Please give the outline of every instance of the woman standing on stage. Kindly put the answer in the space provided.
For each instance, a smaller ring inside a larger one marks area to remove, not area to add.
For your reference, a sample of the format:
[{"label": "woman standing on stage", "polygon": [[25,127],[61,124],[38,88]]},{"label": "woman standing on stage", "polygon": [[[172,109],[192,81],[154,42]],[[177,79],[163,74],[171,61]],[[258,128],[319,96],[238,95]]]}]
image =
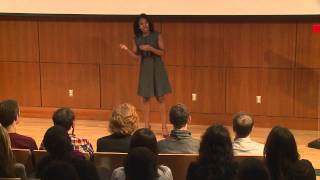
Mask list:
[{"label": "woman standing on stage", "polygon": [[166,124],[166,114],[165,99],[165,95],[171,92],[171,87],[168,78],[164,63],[161,58],[164,53],[164,46],[162,37],[160,33],[155,31],[153,24],[149,19],[146,14],[142,14],[135,18],[133,30],[135,35],[132,51],[125,45],[120,43],[120,48],[126,51],[133,57],[140,60],[140,69],[138,89],[138,95],[142,97],[143,110],[144,114],[145,126],[146,128],[150,128],[150,101],[151,97],[155,96],[159,104],[160,112],[160,116],[162,123],[162,133],[164,137],[168,136],[168,132]]}]

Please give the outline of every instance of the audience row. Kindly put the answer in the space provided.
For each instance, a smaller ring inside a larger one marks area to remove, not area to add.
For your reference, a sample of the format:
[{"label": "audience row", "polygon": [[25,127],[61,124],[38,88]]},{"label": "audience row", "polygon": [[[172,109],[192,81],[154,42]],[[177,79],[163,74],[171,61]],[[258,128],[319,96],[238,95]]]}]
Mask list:
[{"label": "audience row", "polygon": [[[252,141],[250,136],[254,123],[253,118],[247,114],[241,112],[236,114],[233,119],[233,128],[236,138],[232,141],[228,131],[223,125],[211,125],[203,134],[200,141],[193,138],[191,133],[188,129],[188,122],[192,119],[186,105],[176,104],[170,109],[169,116],[170,121],[174,128],[171,132],[169,137],[158,142],[154,133],[149,128],[138,129],[139,118],[134,106],[126,103],[118,106],[113,110],[109,123],[109,128],[111,135],[100,138],[97,142],[97,152],[124,152],[128,153],[122,167],[116,168],[112,174],[111,180],[123,180],[127,179],[134,180],[152,180],[156,179],[167,180],[173,180],[172,172],[169,167],[157,163],[158,153],[186,153],[199,154],[197,161],[191,163],[185,177],[177,177],[173,179],[185,179],[189,180],[198,179],[210,180],[227,179],[267,179],[275,180],[298,179],[315,180],[315,171],[311,163],[307,160],[300,160],[294,136],[287,128],[275,126],[268,135],[265,145]],[[76,137],[74,133],[75,116],[72,110],[68,108],[61,108],[53,113],[53,126],[46,131],[39,149],[46,149],[49,154],[38,163],[35,176],[42,179],[73,179],[94,180],[99,178],[96,168],[90,161],[86,161],[82,153],[87,152],[93,155],[93,147],[87,139]],[[23,165],[15,162],[11,148],[37,149],[35,141],[31,138],[16,133],[16,126],[19,121],[19,107],[17,102],[13,100],[0,101],[0,141],[0,161],[5,163],[0,163],[0,177],[16,177],[27,178]],[[256,159],[248,159],[239,164],[234,159],[234,155],[241,155],[264,156],[264,162]]]}]

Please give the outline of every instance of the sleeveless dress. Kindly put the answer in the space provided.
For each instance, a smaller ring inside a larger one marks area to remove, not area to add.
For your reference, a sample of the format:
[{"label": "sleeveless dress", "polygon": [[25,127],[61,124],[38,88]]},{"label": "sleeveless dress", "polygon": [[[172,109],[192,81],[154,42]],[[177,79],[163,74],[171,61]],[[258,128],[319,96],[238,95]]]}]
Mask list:
[{"label": "sleeveless dress", "polygon": [[135,42],[137,46],[138,50],[138,54],[141,55],[140,69],[139,78],[138,91],[138,95],[144,97],[150,97],[154,96],[159,97],[171,92],[171,87],[168,78],[167,72],[161,57],[153,53],[140,50],[138,46],[147,44],[159,50],[158,43],[159,32],[152,32],[146,36],[140,36],[135,38]]}]

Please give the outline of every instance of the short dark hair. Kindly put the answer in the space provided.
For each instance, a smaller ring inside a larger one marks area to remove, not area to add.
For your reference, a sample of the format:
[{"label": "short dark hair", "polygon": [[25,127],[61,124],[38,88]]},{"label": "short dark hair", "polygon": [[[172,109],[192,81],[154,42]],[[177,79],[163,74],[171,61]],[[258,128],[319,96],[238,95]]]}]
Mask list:
[{"label": "short dark hair", "polygon": [[143,147],[135,147],[129,151],[127,158],[125,160],[124,167],[126,178],[126,179],[135,180],[152,180],[157,179],[158,175],[157,170],[158,169],[157,164],[157,155],[150,150],[149,148]]},{"label": "short dark hair", "polygon": [[68,132],[73,124],[75,117],[74,113],[71,109],[66,107],[62,107],[55,111],[52,118],[53,120],[54,125],[63,126]]},{"label": "short dark hair", "polygon": [[65,128],[64,128],[60,126],[51,126],[46,132],[43,139],[43,143],[45,148],[48,152],[54,159],[65,160],[65,158],[67,158],[71,157],[71,153],[73,150],[73,146],[71,142],[71,140]]},{"label": "short dark hair", "polygon": [[247,158],[242,161],[241,161],[238,172],[238,180],[258,180],[256,179],[263,180],[270,180],[270,177],[268,169],[262,161],[255,158]]},{"label": "short dark hair", "polygon": [[2,126],[6,128],[12,124],[13,124],[14,121],[17,120],[17,116],[19,115],[19,106],[17,101],[9,99],[10,100],[5,100],[0,102],[0,122],[2,125]]},{"label": "short dark hair", "polygon": [[236,134],[237,139],[238,138],[242,138],[246,137],[251,133],[254,123],[253,118],[247,114],[243,112],[237,112],[233,118],[233,129]]},{"label": "short dark hair", "polygon": [[172,106],[169,113],[170,121],[173,124],[174,128],[179,129],[186,125],[188,121],[188,119],[190,115],[189,111],[185,105],[181,103],[179,103],[177,104]]},{"label": "short dark hair", "polygon": [[149,28],[150,32],[154,32],[154,26],[152,22],[148,17],[146,14],[143,13],[139,15],[135,18],[133,26],[134,33],[136,37],[138,37],[142,35],[142,31],[139,28],[139,22],[141,18],[146,19],[149,25]]},{"label": "short dark hair", "polygon": [[149,129],[147,128],[143,128],[141,129],[137,129],[139,130],[135,131],[131,138],[130,145],[130,149],[132,149],[139,146],[141,147],[145,147],[150,149],[150,150],[156,154],[158,154],[158,150],[157,141],[155,134]]}]

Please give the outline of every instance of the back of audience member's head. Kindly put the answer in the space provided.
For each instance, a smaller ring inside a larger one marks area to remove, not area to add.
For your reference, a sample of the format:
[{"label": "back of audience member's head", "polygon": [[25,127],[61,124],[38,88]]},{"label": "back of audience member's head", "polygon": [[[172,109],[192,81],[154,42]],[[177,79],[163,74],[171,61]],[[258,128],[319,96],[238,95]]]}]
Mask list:
[{"label": "back of audience member's head", "polygon": [[6,177],[6,178],[15,176],[14,175],[14,157],[11,149],[11,145],[9,136],[5,128],[0,124],[0,165],[0,177]]},{"label": "back of audience member's head", "polygon": [[233,118],[233,129],[236,135],[236,138],[243,138],[247,137],[251,133],[254,123],[252,117],[247,114],[243,112],[239,112],[238,114],[237,112]]},{"label": "back of audience member's head", "polygon": [[137,129],[139,130],[135,131],[131,139],[130,145],[130,149],[132,149],[139,146],[148,148],[153,152],[156,154],[158,154],[158,149],[156,136],[155,135],[150,129],[146,128],[141,128],[143,129]]},{"label": "back of audience member's head", "polygon": [[126,135],[131,135],[138,127],[139,117],[136,111],[136,109],[133,105],[126,103],[118,105],[113,111],[109,123],[109,131],[112,133],[120,133]]},{"label": "back of audience member's head", "polygon": [[78,180],[81,178],[79,178],[76,170],[71,164],[64,161],[53,161],[46,165],[46,166],[42,174],[41,175],[41,180]]},{"label": "back of audience member's head", "polygon": [[173,125],[175,129],[180,129],[185,126],[188,122],[190,115],[188,108],[183,104],[179,103],[177,104],[172,106],[169,113],[170,121]]},{"label": "back of audience member's head", "polygon": [[69,137],[67,132],[66,129],[60,126],[51,126],[46,132],[43,139],[44,146],[48,152],[54,159],[58,159],[62,160],[67,159],[71,157],[71,153],[73,150],[73,146],[72,146],[70,137]]},{"label": "back of audience member's head", "polygon": [[157,170],[158,166],[157,165],[157,155],[148,148],[146,147],[135,147],[129,151],[128,155],[125,161],[125,166],[124,164],[126,179],[135,180],[153,180],[157,179],[158,175]]},{"label": "back of audience member's head", "polygon": [[255,158],[246,158],[248,159],[244,159],[240,164],[238,171],[238,180],[270,180],[270,176],[268,170],[265,165],[262,161]]},{"label": "back of audience member's head", "polygon": [[64,107],[57,109],[54,113],[52,118],[54,125],[60,126],[65,128],[68,132],[72,126],[73,128],[75,117],[74,113],[70,108]]},{"label": "back of audience member's head", "polygon": [[213,125],[208,127],[204,134],[203,133],[202,139],[200,143],[199,156],[199,163],[202,169],[207,169],[208,175],[208,179],[218,179],[222,178],[226,173],[224,169],[230,167],[233,161],[233,153],[232,144],[228,130],[224,126],[220,125]]},{"label": "back of audience member's head", "polygon": [[282,179],[286,177],[286,173],[282,170],[285,169],[289,166],[295,162],[299,160],[299,154],[297,149],[297,145],[294,137],[292,133],[286,128],[275,126],[271,131],[268,136],[265,146],[264,151],[265,161],[268,168],[270,172],[272,179]]},{"label": "back of audience member's head", "polygon": [[19,106],[17,101],[13,100],[5,100],[0,102],[0,122],[2,125],[2,126],[6,128],[12,124],[16,121],[19,115]]}]

